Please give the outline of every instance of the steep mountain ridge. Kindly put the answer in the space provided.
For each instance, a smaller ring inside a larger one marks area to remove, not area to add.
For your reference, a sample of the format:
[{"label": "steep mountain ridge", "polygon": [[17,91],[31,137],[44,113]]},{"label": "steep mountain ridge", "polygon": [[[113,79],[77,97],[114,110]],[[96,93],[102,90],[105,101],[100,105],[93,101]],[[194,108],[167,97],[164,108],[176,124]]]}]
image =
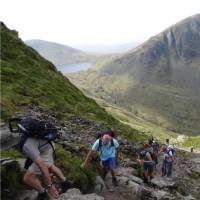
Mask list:
[{"label": "steep mountain ridge", "polygon": [[79,86],[92,96],[105,100],[134,113],[141,117],[158,125],[182,134],[199,134],[200,124],[200,100],[199,102],[200,93],[200,14],[188,18],[176,24],[157,35],[151,38],[147,41],[134,49],[116,58],[99,61],[93,66],[92,70],[78,74],[67,76],[78,86]]},{"label": "steep mountain ridge", "polygon": [[[196,87],[200,84],[199,75],[199,71],[196,71],[200,68],[199,64],[200,54],[200,35],[199,37],[200,29],[200,15],[196,15],[186,19],[179,23],[169,28],[163,32],[151,38],[145,43],[123,55],[115,60],[109,61],[111,62],[100,67],[100,72],[111,74],[129,74],[132,78],[140,83],[149,82],[153,82],[157,83],[162,81],[164,84],[173,84],[179,87],[189,87],[190,89],[195,87],[199,92],[199,87]],[[193,83],[191,80],[191,75],[193,79]]]}]

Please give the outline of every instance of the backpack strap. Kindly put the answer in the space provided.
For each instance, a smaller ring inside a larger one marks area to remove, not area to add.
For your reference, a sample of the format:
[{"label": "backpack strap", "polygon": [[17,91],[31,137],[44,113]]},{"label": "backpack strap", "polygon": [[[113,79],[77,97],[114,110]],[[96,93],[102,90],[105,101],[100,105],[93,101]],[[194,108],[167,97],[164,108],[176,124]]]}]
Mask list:
[{"label": "backpack strap", "polygon": [[[101,151],[102,143],[101,137],[99,140],[99,145],[97,149],[99,151]],[[115,146],[114,142],[113,137],[110,142],[111,142],[111,146],[115,147]]]},{"label": "backpack strap", "polygon": [[114,146],[115,148],[115,146],[113,138],[111,140],[111,146]]},{"label": "backpack strap", "polygon": [[33,162],[29,157],[27,157],[25,162],[24,165],[24,169],[28,170],[29,166],[30,167]]},{"label": "backpack strap", "polygon": [[102,143],[102,141],[100,137],[99,139],[99,144],[97,150],[100,151],[101,151]]},{"label": "backpack strap", "polygon": [[56,156],[55,149],[52,142],[50,141],[47,142],[51,145],[51,146],[53,150],[53,156],[54,160],[56,160]]}]

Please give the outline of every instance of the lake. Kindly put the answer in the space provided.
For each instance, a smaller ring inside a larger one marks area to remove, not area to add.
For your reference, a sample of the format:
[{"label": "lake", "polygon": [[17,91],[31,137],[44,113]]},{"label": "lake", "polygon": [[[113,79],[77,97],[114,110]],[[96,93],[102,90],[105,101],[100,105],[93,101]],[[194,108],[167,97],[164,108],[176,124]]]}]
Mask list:
[{"label": "lake", "polygon": [[73,73],[86,70],[90,68],[91,64],[92,63],[74,63],[76,64],[72,64],[66,65],[56,66],[57,69],[63,73]]}]

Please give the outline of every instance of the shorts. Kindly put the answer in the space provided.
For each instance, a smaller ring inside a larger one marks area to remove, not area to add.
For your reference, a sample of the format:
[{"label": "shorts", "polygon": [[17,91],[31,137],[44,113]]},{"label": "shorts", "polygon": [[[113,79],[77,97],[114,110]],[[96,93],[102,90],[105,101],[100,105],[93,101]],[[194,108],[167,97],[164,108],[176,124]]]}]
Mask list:
[{"label": "shorts", "polygon": [[[40,156],[42,160],[43,160],[48,168],[52,166],[54,164],[53,153],[53,149],[51,148],[46,151],[40,153]],[[40,174],[42,173],[38,167],[35,163],[32,163],[30,167],[29,166],[28,171],[34,174]]]},{"label": "shorts", "polygon": [[103,160],[101,161],[103,166],[104,167],[108,169],[113,170],[116,168],[116,161],[115,157],[112,157],[106,160]]},{"label": "shorts", "polygon": [[146,172],[147,169],[149,173],[152,173],[154,169],[155,163],[156,162],[152,161],[150,162],[144,163],[144,166],[143,167]]}]

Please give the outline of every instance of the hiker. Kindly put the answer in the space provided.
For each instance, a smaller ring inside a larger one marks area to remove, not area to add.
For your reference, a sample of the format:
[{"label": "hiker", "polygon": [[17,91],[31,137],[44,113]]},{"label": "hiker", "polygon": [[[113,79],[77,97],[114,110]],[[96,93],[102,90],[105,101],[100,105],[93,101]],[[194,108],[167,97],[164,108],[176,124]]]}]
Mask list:
[{"label": "hiker", "polygon": [[158,163],[158,155],[160,151],[159,150],[159,143],[154,140],[153,140],[151,145],[152,147],[153,153],[154,157],[153,155],[153,159],[155,162],[155,170]]},{"label": "hiker", "polygon": [[167,176],[169,178],[171,177],[172,173],[172,167],[174,159],[174,150],[172,145],[169,145],[166,149],[166,147],[163,149],[164,155],[162,169],[162,177]]},{"label": "hiker", "polygon": [[82,168],[86,168],[88,164],[91,159],[93,154],[95,151],[99,151],[100,155],[101,165],[102,166],[104,171],[103,175],[103,179],[105,179],[107,173],[110,171],[112,176],[112,183],[115,188],[118,185],[115,173],[116,165],[116,158],[118,158],[119,154],[119,145],[118,141],[114,138],[113,138],[111,134],[107,133],[102,133],[104,134],[101,134],[100,138],[96,140],[92,147],[89,151],[84,162],[83,162],[81,166]]},{"label": "hiker", "polygon": [[140,153],[140,157],[137,159],[140,164],[143,168],[143,174],[144,182],[148,183],[149,182],[150,182],[153,177],[153,174],[155,165],[155,161],[153,159],[152,150],[150,146],[149,145],[148,141],[145,141],[143,145],[143,149]]},{"label": "hiker", "polygon": [[[53,184],[50,174],[51,173],[55,175],[60,179],[61,183],[61,188],[63,192],[71,186],[69,181],[67,181],[61,170],[54,164],[53,154],[55,150],[55,146],[53,141],[56,137],[56,130],[51,124],[47,124],[39,120],[32,118],[28,117],[20,121],[18,125],[20,133],[23,133],[20,142],[20,147],[22,151],[27,157],[25,164],[25,169],[27,170],[23,178],[24,183],[30,186],[38,192],[37,200],[47,199],[48,197],[55,198],[59,198],[59,192]],[[40,181],[38,176],[40,176],[42,175],[44,179],[45,187],[43,187]]]}]

